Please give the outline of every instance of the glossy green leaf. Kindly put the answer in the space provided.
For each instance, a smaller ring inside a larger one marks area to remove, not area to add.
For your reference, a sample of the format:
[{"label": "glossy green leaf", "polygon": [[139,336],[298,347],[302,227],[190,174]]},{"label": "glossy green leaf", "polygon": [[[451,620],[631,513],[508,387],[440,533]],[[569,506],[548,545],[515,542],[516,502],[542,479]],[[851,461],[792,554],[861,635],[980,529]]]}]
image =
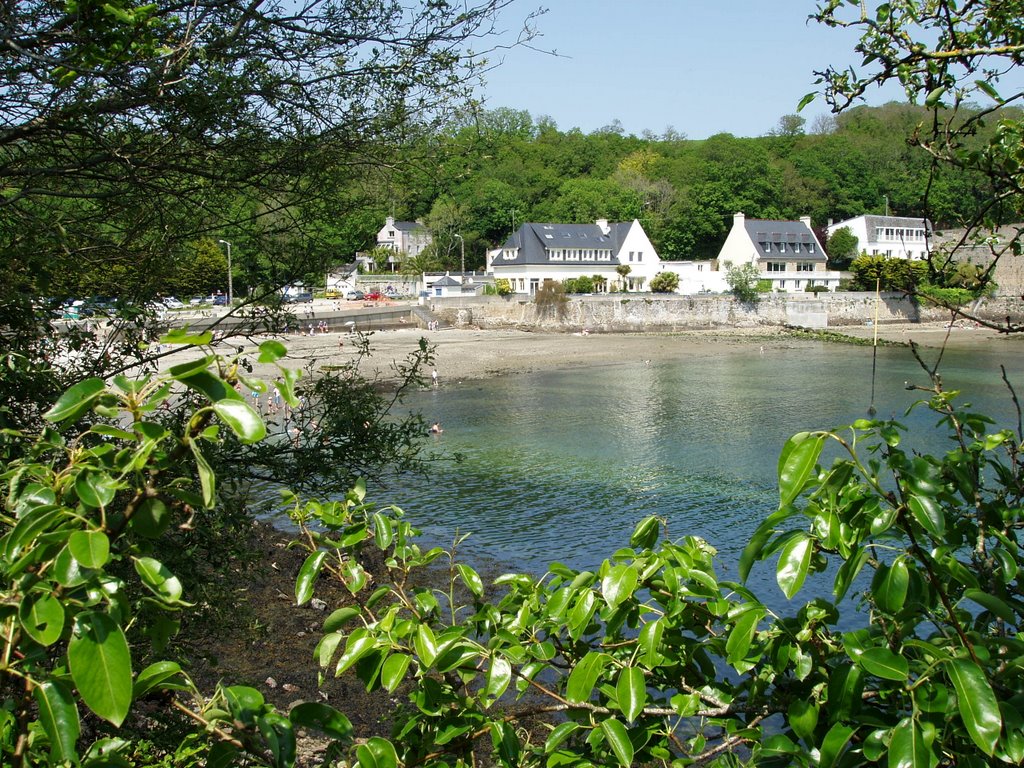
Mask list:
[{"label": "glossy green leaf", "polygon": [[510,663],[506,659],[496,656],[492,657],[490,666],[487,674],[486,681],[485,695],[494,699],[500,698],[506,690],[511,680],[511,675],[512,671]]},{"label": "glossy green leaf", "polygon": [[96,612],[83,612],[76,617],[74,630],[68,644],[67,657],[71,675],[83,701],[97,716],[118,727],[123,722],[130,708],[133,686],[130,651],[125,637],[119,625],[107,615]]},{"label": "glossy green leaf", "polygon": [[183,587],[180,581],[165,565],[151,557],[136,558],[134,565],[137,573],[145,586],[164,602],[173,605],[182,604]]},{"label": "glossy green leaf", "polygon": [[360,609],[353,606],[347,606],[334,611],[324,620],[322,628],[324,633],[331,633],[339,630],[350,620],[360,614]]},{"label": "glossy green leaf", "polygon": [[816,701],[797,698],[793,700],[788,707],[787,720],[794,733],[807,744],[813,744],[815,730],[817,726],[819,717],[819,706]]},{"label": "glossy green leaf", "polygon": [[658,665],[662,657],[659,649],[661,645],[665,624],[663,620],[660,618],[645,624],[639,635],[639,646],[642,652],[640,662],[650,669]]},{"label": "glossy green leaf", "polygon": [[375,543],[378,549],[385,550],[390,547],[394,539],[394,528],[391,520],[381,513],[377,512],[372,515]]},{"label": "glossy green leaf", "polygon": [[404,679],[412,659],[409,655],[400,653],[395,653],[388,656],[382,667],[381,674],[381,681],[385,689],[389,692],[394,692]]},{"label": "glossy green leaf", "polygon": [[351,738],[353,727],[349,719],[339,711],[321,702],[303,702],[293,707],[288,714],[289,720],[296,726],[313,729],[334,739],[346,742]]},{"label": "glossy green leaf", "polygon": [[545,753],[549,754],[553,752],[573,733],[581,727],[579,723],[569,721],[561,723],[553,729],[546,740],[544,749]]},{"label": "glossy green leaf", "polygon": [[90,408],[97,398],[105,389],[105,382],[99,378],[90,378],[76,384],[63,393],[55,405],[42,415],[44,419],[53,422],[60,422],[73,420],[78,418]]},{"label": "glossy green leaf", "polygon": [[1016,623],[1017,617],[1011,606],[1003,600],[991,594],[978,589],[969,588],[964,590],[964,597],[976,603],[984,608],[1000,619],[1010,623]]},{"label": "glossy green leaf", "polygon": [[808,573],[813,553],[813,542],[805,533],[798,533],[785,544],[781,551],[777,567],[776,576],[777,582],[785,595],[789,599],[796,595],[802,587]]},{"label": "glossy green leaf", "polygon": [[880,564],[872,582],[872,594],[878,606],[884,611],[891,613],[897,613],[902,608],[906,600],[909,584],[909,572],[905,560],[901,557],[894,560],[892,564]]},{"label": "glossy green leaf", "polygon": [[334,676],[339,676],[365,656],[374,650],[375,641],[374,637],[366,628],[360,627],[353,631],[346,640],[346,646],[337,663]]},{"label": "glossy green leaf", "polygon": [[606,602],[610,607],[614,608],[632,595],[636,588],[638,581],[638,572],[633,565],[620,564],[612,567],[602,580],[602,593]]},{"label": "glossy green leaf", "polygon": [[748,609],[741,614],[730,630],[726,646],[727,662],[734,667],[745,659],[749,650],[758,625],[764,613],[757,609]]},{"label": "glossy green leaf", "polygon": [[216,478],[213,471],[202,452],[197,440],[190,440],[189,445],[195,459],[201,487],[203,504],[208,508],[213,506],[216,498]]},{"label": "glossy green leaf", "polygon": [[913,718],[905,717],[893,728],[888,751],[888,768],[929,768],[932,764],[929,753],[922,735]]},{"label": "glossy green leaf", "polygon": [[[160,338],[160,343],[165,344],[178,344],[200,346],[211,344],[212,339],[212,333],[208,331],[200,333],[191,332],[187,329],[183,328],[179,328],[170,330]],[[204,360],[204,368],[206,364]]]},{"label": "glossy green leaf", "polygon": [[997,700],[992,688],[982,669],[973,661],[965,659],[953,659],[945,662],[946,669],[956,691],[958,711],[973,742],[987,755],[992,756],[998,741],[1002,725],[1002,720]]},{"label": "glossy green leaf", "polygon": [[83,567],[97,569],[102,567],[109,561],[110,546],[109,540],[105,533],[98,531],[92,531],[78,530],[69,535],[68,546],[70,553]]},{"label": "glossy green leaf", "polygon": [[77,475],[75,481],[75,489],[80,501],[89,507],[100,508],[106,507],[115,497],[117,488],[115,482],[106,473],[84,470]]},{"label": "glossy green leaf", "polygon": [[945,529],[945,519],[941,507],[933,497],[914,494],[909,496],[907,503],[908,508],[919,525],[931,534],[937,537],[943,536]]},{"label": "glossy green leaf", "polygon": [[577,704],[588,702],[590,698],[597,681],[610,659],[608,654],[590,651],[582,658],[570,672],[566,685],[566,697],[569,702]]},{"label": "glossy green leaf", "polygon": [[660,529],[661,519],[656,516],[649,516],[638,523],[633,532],[630,538],[630,545],[637,549],[651,549],[657,541]]},{"label": "glossy green leaf", "polygon": [[66,685],[59,681],[48,680],[42,682],[35,687],[32,693],[38,709],[39,722],[49,738],[51,750],[50,755],[52,763],[74,762],[77,755],[75,747],[81,731],[78,711],[73,693]]},{"label": "glossy green leaf", "polygon": [[36,642],[45,647],[52,645],[61,637],[65,623],[65,612],[63,604],[60,599],[50,592],[34,592],[26,596],[21,603],[19,611],[19,620],[24,631]]},{"label": "glossy green leaf", "polygon": [[607,718],[600,721],[600,726],[605,738],[616,758],[618,765],[628,767],[633,764],[634,750],[626,728],[621,722],[613,718]]},{"label": "glossy green leaf", "polygon": [[628,722],[634,722],[647,703],[647,692],[645,676],[639,667],[626,667],[620,671],[616,686],[616,694],[619,707]]},{"label": "glossy green leaf", "polygon": [[326,550],[321,550],[312,553],[307,557],[301,567],[296,580],[295,590],[296,604],[303,605],[310,600],[313,595],[315,583],[318,577],[327,554]]},{"label": "glossy green leaf", "polygon": [[433,665],[438,653],[437,642],[433,632],[427,624],[419,624],[416,629],[416,633],[414,637],[414,647],[418,655],[424,666],[429,667]]},{"label": "glossy green leaf", "polygon": [[787,441],[781,452],[778,464],[778,476],[780,496],[780,507],[784,507],[792,503],[803,490],[808,479],[814,474],[817,461],[824,444],[824,436],[803,432],[795,435]]},{"label": "glossy green leaf", "polygon": [[480,577],[474,569],[467,565],[463,564],[457,564],[456,569],[462,581],[472,594],[478,598],[483,596],[484,586]]},{"label": "glossy green leaf", "polygon": [[265,704],[265,699],[260,691],[250,686],[235,685],[225,689],[225,698],[232,717],[248,726],[254,724],[259,714],[263,711]]},{"label": "glossy green leaf", "polygon": [[853,728],[841,723],[836,723],[829,730],[822,741],[820,749],[818,765],[819,768],[832,768],[838,765],[843,754],[851,738],[855,732]]},{"label": "glossy green leaf", "polygon": [[854,660],[868,673],[884,679],[901,682],[906,680],[909,675],[909,666],[906,659],[883,647],[872,647],[855,656]]},{"label": "glossy green leaf", "polygon": [[227,400],[239,401],[244,402],[245,398],[230,385],[222,379],[206,370],[205,366],[198,370],[191,371],[184,375],[178,375],[176,371],[178,367],[170,369],[171,374],[187,386],[202,394],[212,403],[217,403]]},{"label": "glossy green leaf", "polygon": [[129,522],[133,531],[144,538],[153,539],[160,537],[167,529],[170,523],[170,510],[162,500],[157,498],[146,498],[138,507]]},{"label": "glossy green leaf", "polygon": [[356,752],[357,761],[360,768],[398,768],[399,763],[397,753],[393,745],[385,739],[378,737],[372,737],[363,744],[358,746]]},{"label": "glossy green leaf", "polygon": [[183,671],[177,663],[169,661],[162,661],[151,664],[147,667],[137,676],[133,685],[133,698],[139,698],[154,690],[188,690]]},{"label": "glossy green leaf", "polygon": [[244,400],[223,399],[213,403],[212,407],[215,412],[232,430],[242,443],[249,444],[257,442],[266,436],[266,427],[260,415]]},{"label": "glossy green leaf", "polygon": [[273,363],[287,356],[287,348],[281,342],[274,340],[263,341],[259,346],[260,353],[258,359],[258,363]]}]

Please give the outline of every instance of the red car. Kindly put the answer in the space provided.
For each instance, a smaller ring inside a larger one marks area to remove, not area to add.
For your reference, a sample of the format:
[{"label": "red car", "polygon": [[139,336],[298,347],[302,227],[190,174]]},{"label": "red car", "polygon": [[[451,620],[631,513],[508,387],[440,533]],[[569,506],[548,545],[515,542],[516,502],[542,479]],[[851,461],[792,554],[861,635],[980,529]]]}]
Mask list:
[{"label": "red car", "polygon": [[383,295],[377,291],[373,291],[365,294],[363,299],[370,301],[377,301],[383,299]]}]

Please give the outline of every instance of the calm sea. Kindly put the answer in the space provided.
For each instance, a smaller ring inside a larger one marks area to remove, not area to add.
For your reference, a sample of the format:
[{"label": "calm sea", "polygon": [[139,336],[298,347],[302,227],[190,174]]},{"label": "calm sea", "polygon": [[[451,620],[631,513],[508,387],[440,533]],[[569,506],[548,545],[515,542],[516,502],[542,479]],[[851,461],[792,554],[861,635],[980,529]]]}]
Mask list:
[{"label": "calm sea", "polygon": [[[668,518],[671,536],[700,535],[719,550],[719,577],[735,578],[736,562],[752,531],[777,505],[776,468],[779,451],[788,437],[802,430],[839,427],[865,416],[872,401],[872,349],[868,347],[808,343],[715,355],[697,355],[646,365],[641,360],[571,371],[522,374],[417,392],[405,405],[445,427],[432,446],[450,458],[437,462],[430,479],[410,478],[371,492],[374,502],[397,504],[424,534],[424,544],[448,547],[458,532],[473,534],[460,550],[464,558],[486,570],[543,572],[551,560],[592,569],[627,542],[637,520],[654,513]],[[1024,364],[1018,344],[994,344],[990,348],[946,353],[940,370],[947,388],[964,390],[963,398],[1009,427],[1016,425],[1016,412],[1000,376],[1000,364],[1006,365],[1011,381],[1024,397]],[[922,394],[906,390],[906,383],[927,384],[927,378],[906,348],[878,348],[873,401],[879,417],[892,416],[917,429],[922,449],[943,450],[942,432],[926,408],[905,412]]]}]

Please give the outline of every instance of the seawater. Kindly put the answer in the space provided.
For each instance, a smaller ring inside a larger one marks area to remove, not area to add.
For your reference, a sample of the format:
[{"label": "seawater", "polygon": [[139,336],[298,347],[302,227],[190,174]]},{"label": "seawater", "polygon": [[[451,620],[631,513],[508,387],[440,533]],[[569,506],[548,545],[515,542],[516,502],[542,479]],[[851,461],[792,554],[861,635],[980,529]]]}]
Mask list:
[{"label": "seawater", "polygon": [[[928,379],[907,348],[878,347],[872,400],[872,348],[818,343],[804,343],[683,356],[676,360],[646,363],[640,359],[582,369],[526,373],[463,383],[450,383],[413,394],[403,406],[443,425],[444,434],[431,438],[431,448],[447,457],[435,462],[430,478],[410,476],[371,491],[372,501],[400,505],[410,522],[423,531],[422,544],[448,548],[459,533],[472,534],[460,548],[460,557],[485,570],[543,573],[552,560],[591,570],[627,543],[635,522],[652,513],[667,518],[670,536],[699,535],[717,549],[719,578],[735,578],[739,555],[755,527],[778,506],[776,472],[779,453],[788,437],[801,431],[844,426],[866,416],[872,404],[879,417],[895,417],[908,426],[923,450],[943,451],[947,446],[933,414],[924,408],[907,409],[924,394],[906,389],[908,384],[927,384]],[[945,351],[940,369],[946,389],[962,389],[964,399],[1005,426],[1016,426],[1018,416],[999,372],[1005,365],[1011,382],[1024,397],[1024,363],[1016,345],[999,344],[967,351]],[[926,349],[925,356],[933,361],[938,351]]]}]

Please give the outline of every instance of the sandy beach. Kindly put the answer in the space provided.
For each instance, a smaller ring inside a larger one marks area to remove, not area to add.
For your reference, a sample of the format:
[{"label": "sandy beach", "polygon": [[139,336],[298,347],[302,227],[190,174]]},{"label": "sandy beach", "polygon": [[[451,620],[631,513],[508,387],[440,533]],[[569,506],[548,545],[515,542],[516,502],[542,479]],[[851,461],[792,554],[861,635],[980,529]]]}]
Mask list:
[{"label": "sandy beach", "polygon": [[[412,328],[378,331],[371,334],[371,356],[362,362],[360,370],[366,378],[394,379],[394,364],[416,350],[422,337],[435,349],[435,367],[440,384],[542,370],[583,369],[593,366],[627,364],[638,365],[679,358],[697,359],[730,354],[753,354],[831,342],[795,337],[780,328],[765,327],[645,334],[582,334],[448,328],[434,331]],[[1024,351],[1024,339],[974,327],[948,327],[947,323],[879,325],[878,340],[908,344],[912,341],[924,347],[969,347],[979,345],[1006,349],[1011,355]],[[309,336],[292,335],[278,338],[288,347],[290,367],[310,367],[313,371],[351,361],[355,354],[353,339],[344,333]],[[846,326],[829,331],[872,342],[876,331],[870,326]],[[225,355],[241,346],[246,352],[256,353],[256,342],[222,344]],[[177,353],[164,360],[168,365],[194,358],[195,351]],[[255,366],[254,374],[268,378],[276,372],[271,366]]]}]

